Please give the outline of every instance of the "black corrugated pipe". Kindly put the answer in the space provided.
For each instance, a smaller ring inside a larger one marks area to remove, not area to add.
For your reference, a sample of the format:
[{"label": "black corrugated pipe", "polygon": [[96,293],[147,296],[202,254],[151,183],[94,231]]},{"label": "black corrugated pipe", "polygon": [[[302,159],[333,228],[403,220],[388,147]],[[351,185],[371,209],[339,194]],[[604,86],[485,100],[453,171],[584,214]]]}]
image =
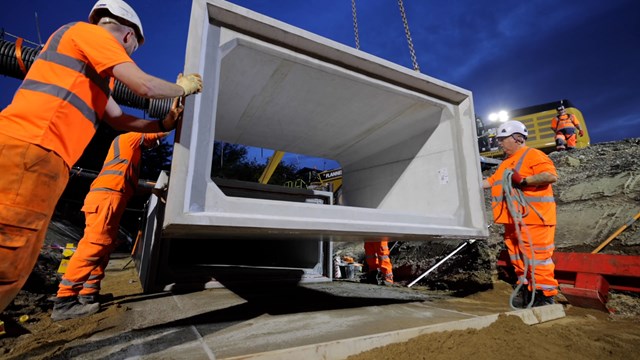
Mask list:
[{"label": "black corrugated pipe", "polygon": [[[164,118],[171,108],[172,99],[150,99],[144,98],[134,93],[118,80],[115,80],[112,96],[117,103],[121,105],[144,110],[148,113],[150,117],[158,119]],[[21,69],[16,56],[16,46],[14,42],[7,41],[0,38],[0,75],[4,75],[23,80],[25,75]],[[39,49],[22,46],[22,59],[27,71],[32,65],[40,51]]]}]

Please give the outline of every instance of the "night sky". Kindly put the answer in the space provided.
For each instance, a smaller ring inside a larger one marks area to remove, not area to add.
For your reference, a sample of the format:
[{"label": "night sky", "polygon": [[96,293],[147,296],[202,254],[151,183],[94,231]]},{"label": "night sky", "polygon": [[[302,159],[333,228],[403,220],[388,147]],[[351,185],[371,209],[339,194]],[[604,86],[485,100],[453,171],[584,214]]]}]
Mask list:
[{"label": "night sky", "polygon": [[[583,112],[593,143],[640,136],[640,0],[543,0],[521,1],[493,0],[403,0],[419,66],[422,73],[472,91],[476,114],[485,120],[492,111],[514,109],[568,98]],[[186,0],[129,0],[142,20],[147,42],[132,56],[137,64],[148,73],[172,81],[183,68],[191,2]],[[346,45],[355,47],[351,0],[233,0],[231,2]],[[356,0],[357,14],[361,50],[408,68],[413,68],[397,0]],[[95,0],[29,0],[16,2],[0,13],[0,27],[6,32],[37,43],[36,11],[43,43],[60,25],[75,21],[85,21]],[[18,80],[0,76],[0,108],[7,105],[19,84]],[[5,33],[4,40],[15,40]]]}]

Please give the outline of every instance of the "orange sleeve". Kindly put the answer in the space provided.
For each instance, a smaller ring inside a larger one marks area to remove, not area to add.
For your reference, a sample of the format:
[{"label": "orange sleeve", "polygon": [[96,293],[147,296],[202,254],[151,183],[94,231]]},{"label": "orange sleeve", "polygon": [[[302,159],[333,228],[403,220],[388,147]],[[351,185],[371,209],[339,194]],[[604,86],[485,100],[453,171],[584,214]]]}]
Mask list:
[{"label": "orange sleeve", "polygon": [[542,152],[536,149],[532,149],[531,154],[530,153],[531,158],[527,157],[528,162],[535,175],[536,174],[546,172],[550,173],[557,177],[557,172],[552,160],[548,156]]},{"label": "orange sleeve", "polygon": [[504,167],[504,162],[500,164],[499,164],[494,173],[490,176],[486,178],[486,179],[492,187],[497,180],[498,180],[497,177],[499,173],[501,178],[504,171],[502,168]]},{"label": "orange sleeve", "polygon": [[140,146],[141,143],[143,138],[143,135],[146,136],[145,134],[134,132],[129,132],[124,134],[120,135],[120,139],[128,145],[131,150],[135,149]]},{"label": "orange sleeve", "polygon": [[100,74],[112,76],[112,68],[116,65],[127,62],[133,62],[122,45],[118,41],[114,36],[105,29],[99,26],[84,23],[83,26],[79,26],[74,35],[74,44],[82,53],[88,63]]},{"label": "orange sleeve", "polygon": [[571,118],[572,122],[575,127],[579,127],[580,124],[576,116],[572,114],[571,113]]},{"label": "orange sleeve", "polygon": [[145,133],[144,135],[145,139],[147,139],[153,141],[159,140],[163,138],[166,133],[162,132],[157,132],[159,133]]}]

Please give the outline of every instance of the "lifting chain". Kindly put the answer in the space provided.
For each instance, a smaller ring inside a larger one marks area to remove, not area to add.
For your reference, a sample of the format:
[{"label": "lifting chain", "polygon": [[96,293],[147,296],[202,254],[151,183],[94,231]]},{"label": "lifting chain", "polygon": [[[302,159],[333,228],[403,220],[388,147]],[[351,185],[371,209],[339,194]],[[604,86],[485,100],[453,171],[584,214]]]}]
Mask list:
[{"label": "lifting chain", "polygon": [[360,49],[359,39],[359,35],[357,19],[356,5],[355,0],[351,0],[352,9],[353,23],[355,39],[355,43],[356,49]]},{"label": "lifting chain", "polygon": [[[413,65],[413,69],[418,72],[420,72],[419,66],[417,60],[413,44],[409,28],[408,22],[403,4],[403,0],[398,0],[398,5],[400,10],[405,31],[408,43],[411,58]],[[355,13],[355,7],[354,9],[354,15]],[[351,0],[354,1],[356,0]]]}]

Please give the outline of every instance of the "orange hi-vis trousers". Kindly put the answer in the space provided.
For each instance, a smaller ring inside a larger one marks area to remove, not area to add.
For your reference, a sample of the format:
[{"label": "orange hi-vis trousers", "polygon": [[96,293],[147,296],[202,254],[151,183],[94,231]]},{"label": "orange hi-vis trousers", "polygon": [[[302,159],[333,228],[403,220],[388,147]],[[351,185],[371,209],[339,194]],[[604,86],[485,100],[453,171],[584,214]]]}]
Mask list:
[{"label": "orange hi-vis trousers", "polygon": [[59,199],[66,186],[69,176],[69,168],[62,158],[54,152],[35,145],[0,134],[0,313],[4,310],[13,300],[28,278],[36,262],[44,242],[49,222]]},{"label": "orange hi-vis trousers", "polygon": [[[538,225],[530,224],[524,225],[521,229],[521,233],[522,241],[519,240],[514,225],[505,224],[505,232],[504,236],[505,244],[507,249],[519,283],[529,284],[529,290],[542,290],[545,296],[555,296],[558,292],[558,283],[554,275],[555,266],[552,260],[552,256],[555,248],[554,241],[555,229],[555,225]],[[529,265],[525,276],[525,258]],[[532,279],[535,279],[535,289],[532,289]]]},{"label": "orange hi-vis trousers", "polygon": [[392,264],[389,257],[390,253],[388,246],[388,241],[383,241],[379,242],[364,242],[365,254],[365,259],[367,263],[369,272],[378,270],[379,269],[384,281],[393,283]]},{"label": "orange hi-vis trousers", "polygon": [[[560,130],[556,133],[556,143],[561,145],[557,146],[558,147],[565,146],[569,149],[573,149],[576,147],[577,141],[577,134],[572,131],[565,131],[568,129],[564,128],[566,129]],[[572,127],[571,130],[575,130]]]},{"label": "orange hi-vis trousers", "polygon": [[119,192],[107,191],[91,191],[86,197],[82,210],[85,214],[86,225],[84,235],[69,262],[65,274],[60,282],[57,297],[65,297],[81,295],[97,295],[100,290],[100,284],[105,275],[105,269],[109,261],[110,255],[117,245],[117,237],[121,218],[126,208],[128,198]]}]

